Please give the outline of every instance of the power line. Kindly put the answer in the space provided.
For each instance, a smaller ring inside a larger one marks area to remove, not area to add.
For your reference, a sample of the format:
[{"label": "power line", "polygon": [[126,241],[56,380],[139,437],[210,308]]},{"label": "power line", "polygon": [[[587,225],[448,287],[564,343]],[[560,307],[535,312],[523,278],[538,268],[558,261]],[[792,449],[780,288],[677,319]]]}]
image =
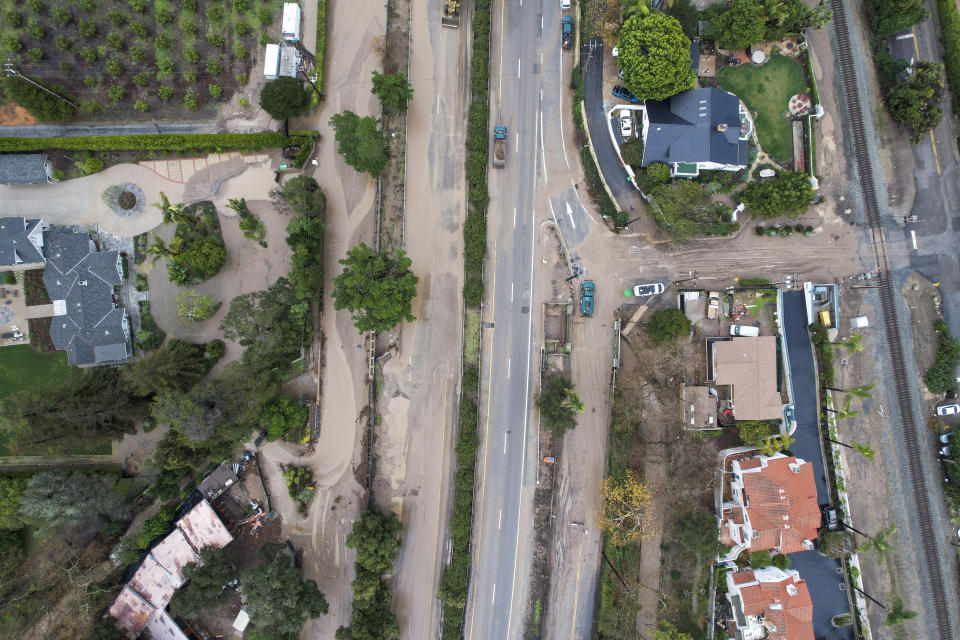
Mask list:
[{"label": "power line", "polygon": [[12,62],[8,62],[4,64],[4,70],[7,74],[16,76],[39,88],[47,93],[79,110],[79,106],[60,95],[50,90],[26,76],[25,76],[18,71]]}]

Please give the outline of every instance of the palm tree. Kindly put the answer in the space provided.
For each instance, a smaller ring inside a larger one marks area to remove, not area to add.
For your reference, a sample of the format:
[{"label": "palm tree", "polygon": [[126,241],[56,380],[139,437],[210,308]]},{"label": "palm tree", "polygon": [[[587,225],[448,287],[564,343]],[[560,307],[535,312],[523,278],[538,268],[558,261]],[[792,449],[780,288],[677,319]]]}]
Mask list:
[{"label": "palm tree", "polygon": [[565,408],[570,409],[577,413],[583,413],[584,409],[583,403],[572,389],[567,389],[566,394],[566,398],[561,402],[561,406]]},{"label": "palm tree", "polygon": [[895,550],[893,546],[887,538],[896,531],[896,526],[892,525],[881,530],[872,538],[868,538],[864,543],[857,547],[856,552],[864,552],[873,549],[876,555],[878,564],[883,564],[887,554]]},{"label": "palm tree", "polygon": [[834,414],[835,420],[839,420],[857,416],[859,412],[851,410],[852,396],[848,394],[844,399],[843,407],[840,411],[827,407],[826,411]]},{"label": "palm tree", "polygon": [[876,453],[872,448],[871,443],[863,443],[853,442],[851,445],[828,437],[827,440],[832,443],[848,448],[853,449],[857,451],[870,461],[874,460]]},{"label": "palm tree", "polygon": [[906,609],[902,598],[897,596],[894,600],[891,608],[888,613],[884,624],[887,626],[895,626],[903,624],[904,622],[917,616],[917,612],[911,611]]},{"label": "palm tree", "polygon": [[863,336],[860,334],[852,334],[847,342],[839,342],[837,345],[851,350],[857,352],[862,352],[864,347],[863,348],[862,342]]},{"label": "palm tree", "polygon": [[166,194],[160,191],[161,203],[153,203],[153,206],[161,210],[163,217],[163,224],[165,225],[174,222],[181,224],[189,221],[189,216],[184,212],[185,206],[183,203],[171,204]]},{"label": "palm tree", "polygon": [[782,26],[789,13],[789,9],[783,1],[779,0],[764,0],[765,10],[768,17],[768,21],[773,23],[778,27]]},{"label": "palm tree", "polygon": [[827,390],[845,393],[849,395],[861,398],[867,398],[871,399],[875,396],[870,392],[875,388],[875,383],[871,383],[869,384],[847,389],[830,387],[826,387]]},{"label": "palm tree", "polygon": [[785,434],[767,439],[763,445],[757,448],[762,455],[768,456],[772,456],[781,451],[789,449],[790,444],[796,442],[796,439]]}]

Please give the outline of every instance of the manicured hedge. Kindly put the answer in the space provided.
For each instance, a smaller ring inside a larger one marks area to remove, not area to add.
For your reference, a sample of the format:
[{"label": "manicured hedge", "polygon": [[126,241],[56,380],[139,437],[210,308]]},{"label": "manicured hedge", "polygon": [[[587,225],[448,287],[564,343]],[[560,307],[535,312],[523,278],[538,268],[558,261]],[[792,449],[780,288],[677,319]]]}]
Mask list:
[{"label": "manicured hedge", "polygon": [[938,7],[942,32],[942,38],[945,50],[943,61],[946,76],[951,94],[951,102],[954,114],[960,115],[960,12],[953,0],[938,0]]},{"label": "manicured hedge", "polygon": [[287,137],[277,133],[264,132],[245,134],[157,134],[77,137],[29,138],[0,137],[0,152],[35,151],[55,149],[81,151],[117,151],[130,150],[181,151],[214,151],[220,149],[252,149],[256,150],[304,143],[302,138]]},{"label": "manicured hedge", "polygon": [[598,204],[600,210],[603,215],[614,216],[617,212],[616,207],[606,190],[602,181],[598,168],[595,163],[589,148],[585,145],[581,151],[581,158],[585,175],[588,185],[588,189]]},{"label": "manicured hedge", "polygon": [[318,0],[317,28],[316,35],[316,50],[315,55],[316,61],[315,66],[317,77],[317,85],[322,93],[323,89],[325,49],[326,29],[327,0]]}]

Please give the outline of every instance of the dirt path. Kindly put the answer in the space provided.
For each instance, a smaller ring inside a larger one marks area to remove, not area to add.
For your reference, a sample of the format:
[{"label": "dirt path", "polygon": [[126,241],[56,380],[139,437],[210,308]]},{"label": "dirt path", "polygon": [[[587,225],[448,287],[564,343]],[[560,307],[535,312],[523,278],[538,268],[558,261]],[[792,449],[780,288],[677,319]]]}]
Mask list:
[{"label": "dirt path", "polygon": [[[350,3],[333,2],[328,5],[327,24],[328,39],[325,87],[327,102],[290,127],[318,129],[323,139],[317,151],[318,168],[312,171],[327,198],[325,236],[323,313],[321,324],[326,346],[326,367],[321,376],[322,407],[320,435],[311,453],[300,456],[296,449],[275,442],[261,449],[261,464],[268,486],[282,488],[277,494],[278,511],[284,517],[283,530],[304,553],[304,576],[315,580],[331,605],[327,615],[308,622],[300,637],[332,638],[337,628],[349,623],[352,598],[353,554],[343,547],[344,540],[360,510],[365,506],[364,491],[352,471],[363,465],[359,447],[364,433],[363,409],[367,405],[366,352],[363,339],[355,330],[347,312],[335,312],[329,294],[332,289],[332,278],[342,270],[338,262],[352,246],[362,241],[372,245],[375,182],[345,165],[336,151],[333,132],[328,123],[331,115],[349,109],[362,116],[378,113],[379,107],[370,91],[369,77],[379,62],[370,42],[385,31],[384,5],[368,0]],[[306,519],[300,518],[290,502],[279,496],[286,491],[279,476],[279,464],[299,463],[311,467],[317,492]],[[332,34],[337,34],[335,46],[330,46]]]}]

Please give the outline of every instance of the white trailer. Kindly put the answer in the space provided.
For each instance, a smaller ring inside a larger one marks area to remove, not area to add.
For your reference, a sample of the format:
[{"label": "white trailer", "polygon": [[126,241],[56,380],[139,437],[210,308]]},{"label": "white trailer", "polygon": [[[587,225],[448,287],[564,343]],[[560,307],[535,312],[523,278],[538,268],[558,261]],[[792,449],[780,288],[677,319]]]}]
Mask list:
[{"label": "white trailer", "polygon": [[267,44],[265,50],[264,75],[266,78],[271,80],[279,77],[280,63],[280,46],[277,44]]},{"label": "white trailer", "polygon": [[302,12],[300,6],[296,3],[284,3],[282,22],[282,37],[285,41],[292,42],[299,42],[301,38],[301,34]]}]

